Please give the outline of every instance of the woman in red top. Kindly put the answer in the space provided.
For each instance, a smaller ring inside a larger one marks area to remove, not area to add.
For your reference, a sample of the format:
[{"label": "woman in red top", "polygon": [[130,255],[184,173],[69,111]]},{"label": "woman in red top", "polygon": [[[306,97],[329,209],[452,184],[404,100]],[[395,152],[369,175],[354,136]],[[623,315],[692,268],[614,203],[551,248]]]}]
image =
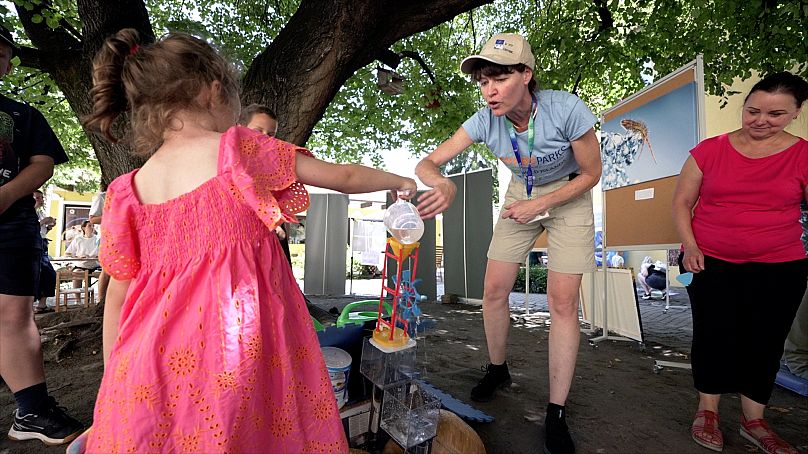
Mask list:
[{"label": "woman in red top", "polygon": [[786,337],[806,287],[808,261],[800,239],[800,202],[808,193],[808,142],[783,130],[798,116],[808,93],[808,83],[798,76],[783,72],[765,77],[753,87],[744,102],[741,129],[702,141],[692,151],[681,172],[674,198],[674,220],[683,245],[683,266],[695,275],[687,290],[691,299],[694,332],[691,355],[694,383],[699,395],[699,405],[691,432],[695,442],[716,452],[723,448],[723,438],[719,428],[718,407],[720,396],[725,393],[741,393],[741,435],[768,453],[797,453],[795,449],[776,435],[763,420],[764,409],[770,397]]}]

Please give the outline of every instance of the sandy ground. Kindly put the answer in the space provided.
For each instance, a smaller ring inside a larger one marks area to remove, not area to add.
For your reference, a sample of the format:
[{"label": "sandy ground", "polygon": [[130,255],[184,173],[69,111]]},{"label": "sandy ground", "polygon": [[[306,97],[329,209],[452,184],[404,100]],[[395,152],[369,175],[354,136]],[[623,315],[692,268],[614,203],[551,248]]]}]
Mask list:
[{"label": "sandy ground", "polygon": [[[661,346],[647,345],[643,351],[636,343],[608,341],[590,347],[587,335],[582,335],[576,372],[568,407],[568,420],[580,453],[710,453],[690,440],[689,430],[696,403],[689,371],[665,368],[659,375],[652,372],[654,358],[671,360],[670,351]],[[547,348],[549,324],[545,318],[539,317],[527,322],[515,322],[511,330],[509,362],[514,385],[490,403],[473,405],[495,417],[494,423],[471,423],[483,440],[489,453],[541,453],[542,437],[541,426],[547,401]],[[420,335],[417,354],[419,368],[426,379],[441,389],[469,403],[468,392],[482,375],[479,367],[487,362],[480,307],[426,303],[421,306],[425,313],[436,321],[435,327]],[[46,348],[48,385],[54,395],[77,419],[91,423],[93,405],[103,368],[99,344],[79,343],[62,361],[56,361],[55,352],[60,346],[51,344]],[[801,452],[808,452],[808,399],[776,387],[767,413],[770,423]],[[722,426],[725,436],[725,453],[745,453],[758,451],[738,435],[739,399],[728,395],[721,403]],[[0,443],[0,454],[65,452],[63,447],[47,448],[35,441],[16,443],[3,439]],[[9,427],[14,406],[13,398],[4,385],[0,391],[0,428]],[[50,325],[81,317],[78,310],[71,314],[49,314],[38,318],[41,325]],[[75,329],[89,333],[95,326],[82,326]]]}]

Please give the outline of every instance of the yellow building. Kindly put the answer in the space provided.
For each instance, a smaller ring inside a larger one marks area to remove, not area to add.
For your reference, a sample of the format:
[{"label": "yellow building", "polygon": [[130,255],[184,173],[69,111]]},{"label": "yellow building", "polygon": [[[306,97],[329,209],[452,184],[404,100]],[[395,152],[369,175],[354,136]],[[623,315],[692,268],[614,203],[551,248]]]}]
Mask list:
[{"label": "yellow building", "polygon": [[94,193],[80,193],[66,190],[56,187],[51,187],[46,191],[45,198],[45,214],[56,219],[56,226],[49,232],[47,236],[50,241],[48,251],[49,255],[55,257],[64,255],[65,245],[63,234],[67,228],[75,224],[79,224],[88,218],[89,213]]},{"label": "yellow building", "polygon": [[[707,95],[705,103],[706,131],[706,137],[711,137],[740,128],[741,124],[741,116],[744,99],[753,85],[761,79],[756,72],[752,78],[745,80],[736,79],[729,89],[740,93],[729,97],[727,105],[720,109],[721,98],[717,96]],[[807,106],[803,106],[803,110],[797,119],[792,122],[787,131],[797,136],[808,139],[808,117]]]}]

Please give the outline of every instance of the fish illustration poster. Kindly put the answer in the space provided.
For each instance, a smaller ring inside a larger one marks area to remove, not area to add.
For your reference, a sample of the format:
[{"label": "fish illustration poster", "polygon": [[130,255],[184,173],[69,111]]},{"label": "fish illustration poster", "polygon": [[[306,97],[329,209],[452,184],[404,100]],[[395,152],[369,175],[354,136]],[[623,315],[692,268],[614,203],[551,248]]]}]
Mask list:
[{"label": "fish illustration poster", "polygon": [[690,150],[698,143],[696,89],[696,83],[688,83],[630,110],[608,118],[602,125],[601,140],[601,152],[603,165],[602,186],[604,190],[613,189],[679,174]]}]

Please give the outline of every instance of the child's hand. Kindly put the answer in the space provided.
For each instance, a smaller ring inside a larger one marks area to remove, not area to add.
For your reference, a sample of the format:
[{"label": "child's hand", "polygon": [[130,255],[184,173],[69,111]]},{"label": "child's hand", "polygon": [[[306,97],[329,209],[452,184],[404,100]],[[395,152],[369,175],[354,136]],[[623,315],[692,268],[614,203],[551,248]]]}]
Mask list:
[{"label": "child's hand", "polygon": [[401,198],[407,200],[409,200],[416,195],[417,189],[417,184],[413,179],[409,178],[402,177],[403,182],[399,185],[397,189],[390,190],[394,199]]},{"label": "child's hand", "polygon": [[286,234],[283,229],[279,226],[278,226],[275,228],[275,232],[278,237],[278,238],[282,240],[286,238]]}]

